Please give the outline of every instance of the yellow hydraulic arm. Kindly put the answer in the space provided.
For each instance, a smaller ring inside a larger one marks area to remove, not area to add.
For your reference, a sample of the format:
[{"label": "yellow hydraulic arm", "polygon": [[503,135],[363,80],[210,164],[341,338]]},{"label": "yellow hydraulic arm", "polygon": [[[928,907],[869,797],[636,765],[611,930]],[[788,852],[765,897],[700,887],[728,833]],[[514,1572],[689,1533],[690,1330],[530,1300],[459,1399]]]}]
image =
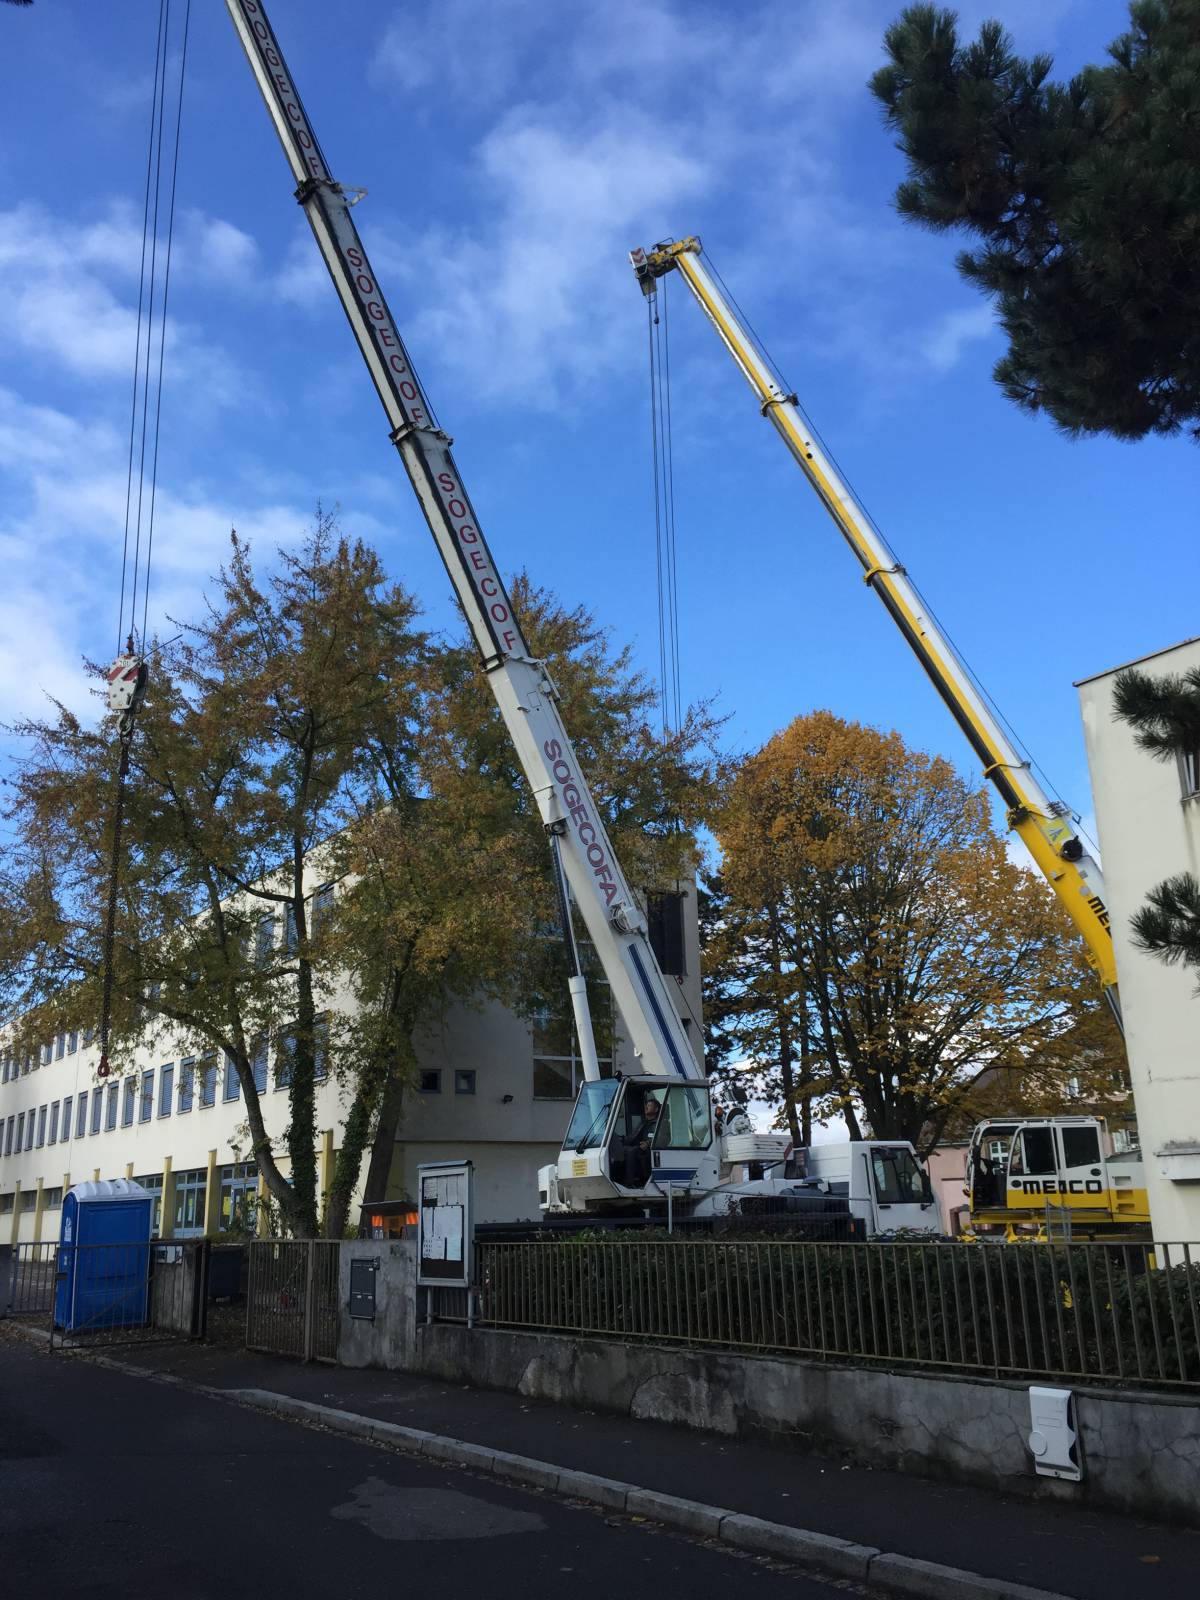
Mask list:
[{"label": "yellow hydraulic arm", "polygon": [[820,445],[798,407],[796,396],[784,393],[759,353],[753,338],[702,261],[700,240],[693,237],[630,253],[644,294],[654,296],[659,278],[677,269],[703,309],[758,399],[763,415],[770,419],[862,566],[864,580],[883,602],[978,756],[984,773],[1004,801],[1010,826],[1018,834],[1081,934],[1118,1023],[1121,1019],[1113,946],[1100,867],[1075,832],[1067,809],[1047,796],[974,685],[967,667],[935,622],[901,564]]}]

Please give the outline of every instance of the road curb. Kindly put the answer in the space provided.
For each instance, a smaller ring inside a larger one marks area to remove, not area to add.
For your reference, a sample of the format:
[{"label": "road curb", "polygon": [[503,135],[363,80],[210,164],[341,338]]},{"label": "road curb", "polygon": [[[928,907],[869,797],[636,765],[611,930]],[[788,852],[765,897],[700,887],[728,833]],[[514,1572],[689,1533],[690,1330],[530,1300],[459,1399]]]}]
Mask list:
[{"label": "road curb", "polygon": [[[304,1400],[278,1392],[255,1389],[228,1390],[196,1385],[214,1396],[357,1437],[394,1446],[436,1461],[459,1465],[529,1487],[536,1487],[726,1543],[749,1553],[774,1557],[832,1577],[857,1581],[873,1593],[933,1600],[1071,1600],[1063,1595],[858,1544],[825,1534],[782,1524],[530,1458]],[[145,1369],[126,1367],[144,1377]]]}]

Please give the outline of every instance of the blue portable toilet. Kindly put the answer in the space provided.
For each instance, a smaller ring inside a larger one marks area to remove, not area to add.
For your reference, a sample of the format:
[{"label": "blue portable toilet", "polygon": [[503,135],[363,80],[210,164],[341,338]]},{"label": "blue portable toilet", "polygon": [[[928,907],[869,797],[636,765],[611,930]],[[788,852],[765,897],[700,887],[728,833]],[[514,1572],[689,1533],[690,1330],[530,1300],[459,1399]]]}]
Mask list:
[{"label": "blue portable toilet", "polygon": [[145,1325],[148,1312],[152,1195],[129,1178],[81,1182],[70,1189],[63,1201],[56,1271],[55,1326],[70,1331]]}]

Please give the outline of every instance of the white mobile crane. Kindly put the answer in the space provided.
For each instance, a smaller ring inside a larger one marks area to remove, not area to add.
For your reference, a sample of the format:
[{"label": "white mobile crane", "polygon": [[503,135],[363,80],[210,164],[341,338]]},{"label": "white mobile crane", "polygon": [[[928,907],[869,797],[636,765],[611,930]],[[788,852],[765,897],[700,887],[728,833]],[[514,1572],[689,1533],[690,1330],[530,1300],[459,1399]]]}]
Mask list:
[{"label": "white mobile crane", "polygon": [[[551,847],[572,974],[568,982],[585,1075],[558,1163],[539,1174],[542,1204],[547,1210],[580,1211],[593,1208],[699,1214],[729,1209],[734,1198],[752,1195],[817,1204],[816,1183],[836,1192],[839,1186],[817,1179],[756,1177],[768,1164],[783,1172],[786,1138],[745,1132],[721,1136],[714,1128],[709,1090],[648,938],[647,922],[622,872],[565,729],[548,671],[529,652],[452,454],[450,437],[438,426],[351,217],[352,199],[333,178],[260,0],[225,0],[283,147],[309,222],[386,414],[390,431],[472,631],[486,675],[536,801]],[[584,983],[572,937],[569,895],[577,904],[642,1069],[637,1076],[601,1079]],[[931,1226],[931,1196],[912,1176],[916,1160],[907,1144],[878,1145],[888,1178],[903,1166],[910,1203],[885,1198],[888,1226]]]},{"label": "white mobile crane", "polygon": [[864,582],[878,595],[981,761],[983,773],[1005,804],[1009,825],[1018,834],[1078,930],[1119,1026],[1121,1022],[1113,945],[1100,867],[1074,830],[1068,808],[1046,794],[976,686],[964,661],[936,622],[903,567],[817,439],[794,394],[786,393],[761,355],[755,339],[702,260],[700,240],[690,237],[631,252],[630,258],[644,295],[655,296],[659,279],[674,270],[682,276],[758,399],[762,414],[772,422],[862,566]]}]

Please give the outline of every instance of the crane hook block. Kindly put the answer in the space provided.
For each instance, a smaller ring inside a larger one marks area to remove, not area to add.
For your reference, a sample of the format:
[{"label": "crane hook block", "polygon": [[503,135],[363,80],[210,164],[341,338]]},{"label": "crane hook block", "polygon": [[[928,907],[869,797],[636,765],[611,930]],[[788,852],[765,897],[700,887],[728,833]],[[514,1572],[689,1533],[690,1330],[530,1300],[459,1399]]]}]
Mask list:
[{"label": "crane hook block", "polygon": [[107,672],[108,692],[108,702],[110,710],[124,717],[132,716],[140,704],[146,688],[148,669],[145,659],[130,650],[116,659]]}]

